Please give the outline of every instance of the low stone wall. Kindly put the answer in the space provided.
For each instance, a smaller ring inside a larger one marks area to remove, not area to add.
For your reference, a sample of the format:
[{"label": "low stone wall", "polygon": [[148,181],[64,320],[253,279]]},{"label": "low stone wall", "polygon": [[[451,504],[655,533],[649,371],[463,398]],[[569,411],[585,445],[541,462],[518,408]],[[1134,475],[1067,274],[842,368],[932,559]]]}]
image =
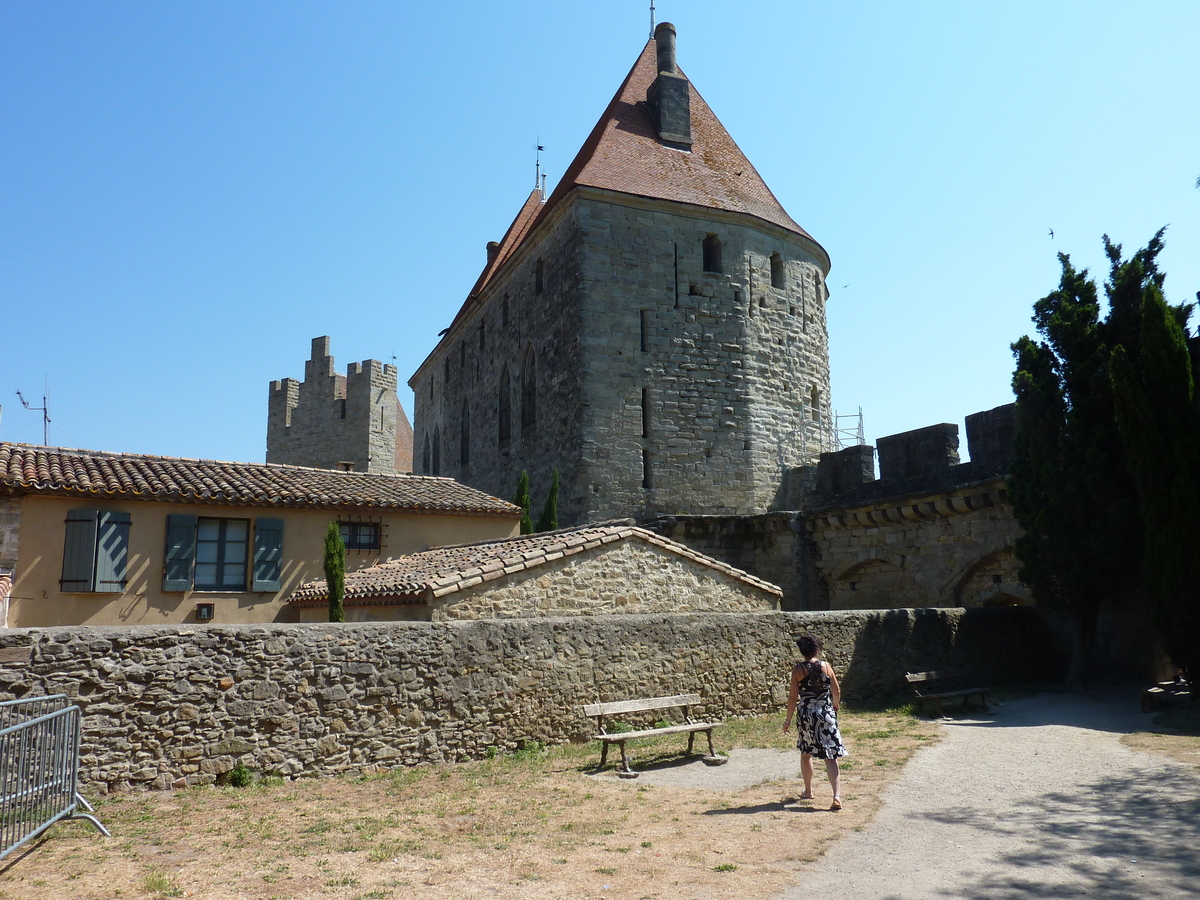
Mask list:
[{"label": "low stone wall", "polygon": [[300,777],[474,758],[493,748],[508,752],[531,740],[546,743],[587,740],[593,727],[580,708],[584,703],[696,691],[705,698],[705,716],[725,717],[769,711],[783,705],[793,649],[790,636],[809,629],[821,635],[850,701],[901,690],[904,670],[962,666],[988,682],[999,683],[1033,673],[1046,678],[1047,635],[1041,616],[1033,609],[846,611],[842,612],[607,616],[488,621],[246,626],[16,629],[0,634],[0,698],[65,692],[84,710],[81,779],[88,792],[216,782],[240,762],[263,774]]}]

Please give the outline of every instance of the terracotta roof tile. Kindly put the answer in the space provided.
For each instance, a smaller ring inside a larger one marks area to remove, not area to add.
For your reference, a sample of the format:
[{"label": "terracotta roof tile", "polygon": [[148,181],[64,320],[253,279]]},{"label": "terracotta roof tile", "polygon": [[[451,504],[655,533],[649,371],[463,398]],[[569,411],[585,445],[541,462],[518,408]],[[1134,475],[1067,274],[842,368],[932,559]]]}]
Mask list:
[{"label": "terracotta roof tile", "polygon": [[518,519],[519,507],[447,478],[346,472],[275,464],[227,462],[0,443],[0,494],[39,494],[240,506],[357,509],[386,509],[449,514],[489,513]]},{"label": "terracotta roof tile", "polygon": [[[437,548],[360,569],[345,576],[345,601],[351,605],[422,604],[425,592],[441,597],[501,576],[529,569],[606,544],[631,539],[643,541],[717,571],[779,597],[783,594],[778,587],[645,529],[621,523],[580,527],[513,538]],[[325,581],[314,581],[298,587],[288,601],[305,606],[316,606],[328,600]]]}]

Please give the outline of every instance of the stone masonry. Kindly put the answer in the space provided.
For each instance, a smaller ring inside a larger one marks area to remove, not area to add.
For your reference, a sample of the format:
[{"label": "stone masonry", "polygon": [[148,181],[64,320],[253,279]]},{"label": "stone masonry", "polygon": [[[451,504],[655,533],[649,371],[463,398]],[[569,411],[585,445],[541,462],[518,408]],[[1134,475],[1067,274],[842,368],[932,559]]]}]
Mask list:
[{"label": "stone masonry", "polygon": [[345,376],[335,371],[328,335],[313,339],[311,358],[306,363],[303,383],[289,378],[270,382],[266,462],[387,474],[410,471],[412,463],[397,456],[398,429],[402,432],[410,427],[396,397],[397,368],[372,359],[350,365]]},{"label": "stone masonry", "polygon": [[[1055,665],[1041,616],[1029,609],[862,612],[597,616],[472,622],[237,626],[14,629],[0,633],[0,699],[65,692],[83,711],[81,782],[86,792],[214,783],[240,762],[261,773],[297,778],[482,757],[491,748],[507,753],[528,741],[552,743],[589,740],[593,726],[580,709],[585,703],[695,691],[705,699],[702,714],[721,718],[776,710],[784,703],[795,634],[811,629],[822,636],[849,701],[902,691],[904,671],[957,666],[992,684],[1007,683],[1029,671],[1049,678]],[[28,650],[24,661],[16,661],[18,647]]]},{"label": "stone masonry", "polygon": [[692,614],[700,612],[765,612],[778,609],[778,597],[763,588],[683,558],[661,548],[635,540],[627,540],[550,562],[538,568],[475,586],[434,601],[433,620],[615,614]]},{"label": "stone masonry", "polygon": [[[580,193],[526,256],[511,264],[467,316],[462,316],[411,380],[416,398],[415,455],[439,459],[439,472],[499,496],[511,496],[520,470],[529,470],[538,503],[556,467],[562,479],[560,522],[574,524],[630,514],[641,519],[683,511],[734,514],[764,512],[774,504],[784,472],[832,448],[823,263],[801,241],[767,225],[681,215],[660,204],[606,201]],[[529,360],[534,364],[536,421],[521,425],[521,379]],[[700,248],[706,234],[721,235],[724,273],[703,272]],[[779,254],[785,274],[782,288],[771,287],[771,254]],[[501,408],[512,410],[511,439],[501,443],[498,416]],[[542,261],[543,291],[535,289],[535,268]],[[469,461],[461,461],[465,427]],[[507,402],[498,399],[502,384],[509,386]]]}]

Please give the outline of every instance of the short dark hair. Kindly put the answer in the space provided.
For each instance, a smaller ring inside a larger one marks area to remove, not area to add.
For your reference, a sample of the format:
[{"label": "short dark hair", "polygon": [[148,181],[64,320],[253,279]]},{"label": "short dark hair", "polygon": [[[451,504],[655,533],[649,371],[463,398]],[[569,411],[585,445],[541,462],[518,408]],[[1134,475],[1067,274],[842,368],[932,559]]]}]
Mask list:
[{"label": "short dark hair", "polygon": [[806,659],[813,656],[820,651],[822,644],[819,638],[810,633],[805,633],[796,639],[797,646]]}]

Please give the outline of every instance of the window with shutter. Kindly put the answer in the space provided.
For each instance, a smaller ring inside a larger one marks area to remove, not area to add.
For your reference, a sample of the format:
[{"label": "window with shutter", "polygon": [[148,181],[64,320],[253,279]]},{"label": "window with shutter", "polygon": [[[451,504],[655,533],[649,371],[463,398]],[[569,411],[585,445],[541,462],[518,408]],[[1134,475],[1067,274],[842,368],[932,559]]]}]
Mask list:
[{"label": "window with shutter", "polygon": [[254,554],[252,591],[279,591],[281,586],[283,519],[256,519],[254,523]]},{"label": "window with shutter", "polygon": [[167,522],[163,585],[163,591],[187,591],[192,589],[196,547],[196,531],[197,517],[193,515],[168,515]]},{"label": "window with shutter", "polygon": [[86,593],[123,592],[125,588],[128,562],[130,517],[129,513],[97,510],[73,510],[68,512],[60,589],[67,593]]}]

